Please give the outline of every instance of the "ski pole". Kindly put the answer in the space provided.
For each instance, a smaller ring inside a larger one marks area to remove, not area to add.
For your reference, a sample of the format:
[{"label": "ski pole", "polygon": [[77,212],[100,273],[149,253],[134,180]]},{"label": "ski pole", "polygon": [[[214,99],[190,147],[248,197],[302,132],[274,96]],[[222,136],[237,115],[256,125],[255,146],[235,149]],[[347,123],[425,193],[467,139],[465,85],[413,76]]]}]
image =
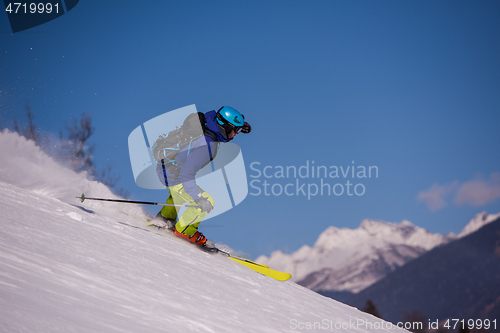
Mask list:
[{"label": "ski pole", "polygon": [[139,204],[156,205],[165,206],[186,207],[199,208],[199,206],[195,205],[175,204],[158,203],[152,202],[138,201],[124,200],[112,199],[98,198],[94,198],[86,197],[83,193],[80,197],[76,197],[76,198],[81,199],[82,204],[86,199],[89,200],[104,201],[115,202],[126,203]]}]

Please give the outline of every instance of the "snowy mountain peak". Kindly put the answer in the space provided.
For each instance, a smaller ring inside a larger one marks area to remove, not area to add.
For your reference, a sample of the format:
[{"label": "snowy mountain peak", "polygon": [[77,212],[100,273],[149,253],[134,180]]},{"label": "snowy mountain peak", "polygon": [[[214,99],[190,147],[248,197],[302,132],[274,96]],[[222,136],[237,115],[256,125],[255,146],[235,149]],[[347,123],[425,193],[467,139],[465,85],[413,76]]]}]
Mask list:
[{"label": "snowy mountain peak", "polygon": [[299,250],[291,254],[285,254],[280,251],[272,253],[270,257],[261,256],[257,260],[262,263],[270,265],[292,273],[293,280],[314,290],[328,290],[357,292],[376,282],[390,272],[433,248],[469,234],[500,217],[500,213],[496,214],[490,214],[483,212],[474,217],[458,236],[451,233],[446,236],[438,233],[432,233],[406,220],[396,223],[370,219],[364,219],[358,228],[354,229],[342,228],[331,226],[321,233],[313,247],[304,246]]},{"label": "snowy mountain peak", "polygon": [[365,230],[369,232],[375,232],[386,226],[386,223],[382,221],[373,220],[369,219],[365,219],[361,222],[360,227],[360,228]]},{"label": "snowy mountain peak", "polygon": [[472,219],[470,221],[459,234],[457,238],[461,238],[466,236],[474,232],[479,229],[483,226],[499,218],[500,218],[500,213],[494,214],[488,214],[488,213],[484,211],[480,213],[479,213]]},{"label": "snowy mountain peak", "polygon": [[404,238],[406,238],[414,232],[415,232],[416,228],[409,220],[405,220],[400,223],[392,223],[378,220],[364,219],[361,224],[359,229],[365,230],[365,231],[374,236],[383,237],[387,234],[397,233]]},{"label": "snowy mountain peak", "polygon": [[350,247],[354,244],[362,246],[370,239],[369,244],[374,242],[381,243],[388,243],[403,244],[413,246],[419,246],[427,250],[446,241],[447,237],[437,234],[433,234],[422,228],[416,226],[407,220],[397,223],[386,222],[380,220],[364,219],[357,229],[339,228],[331,226],[326,229],[318,238],[313,248],[330,249],[347,246]]},{"label": "snowy mountain peak", "polygon": [[[292,273],[294,281],[298,282],[307,278],[308,283],[303,284],[315,290],[347,290],[356,292],[375,282],[386,274],[387,270],[391,271],[435,246],[448,242],[449,238],[440,234],[433,234],[426,230],[416,226],[407,220],[397,223],[386,222],[380,220],[364,219],[357,229],[339,228],[330,226],[321,233],[313,247],[305,246],[291,254],[285,254],[280,251],[273,252],[269,258],[264,256],[259,257],[257,261]],[[315,276],[307,277],[316,272]],[[334,279],[328,280],[331,275]]]},{"label": "snowy mountain peak", "polygon": [[380,220],[365,219],[360,223],[360,228],[370,230],[377,231],[398,229],[402,227],[416,227],[411,222],[407,220],[403,220],[402,222],[398,223],[388,222]]}]

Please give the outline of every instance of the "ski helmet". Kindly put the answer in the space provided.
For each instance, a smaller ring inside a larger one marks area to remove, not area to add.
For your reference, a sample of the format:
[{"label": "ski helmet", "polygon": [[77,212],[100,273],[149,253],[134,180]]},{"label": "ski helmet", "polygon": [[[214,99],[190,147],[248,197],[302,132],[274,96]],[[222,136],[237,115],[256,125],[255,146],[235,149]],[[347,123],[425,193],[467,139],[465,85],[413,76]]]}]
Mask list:
[{"label": "ski helmet", "polygon": [[244,124],[244,116],[239,112],[233,108],[228,106],[222,106],[217,112],[216,119],[219,130],[222,135],[225,139],[228,139],[228,135],[233,129],[236,134],[240,132]]}]

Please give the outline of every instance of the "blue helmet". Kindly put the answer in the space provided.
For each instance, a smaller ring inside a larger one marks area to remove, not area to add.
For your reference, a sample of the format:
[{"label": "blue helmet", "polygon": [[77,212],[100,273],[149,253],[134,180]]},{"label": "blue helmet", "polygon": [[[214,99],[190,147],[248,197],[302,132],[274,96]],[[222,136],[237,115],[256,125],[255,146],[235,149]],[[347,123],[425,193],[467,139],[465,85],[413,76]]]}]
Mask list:
[{"label": "blue helmet", "polygon": [[228,139],[228,135],[233,129],[237,134],[241,131],[245,123],[244,120],[244,116],[239,112],[233,108],[228,106],[222,106],[217,112],[216,119],[219,130],[222,136],[226,139]]}]

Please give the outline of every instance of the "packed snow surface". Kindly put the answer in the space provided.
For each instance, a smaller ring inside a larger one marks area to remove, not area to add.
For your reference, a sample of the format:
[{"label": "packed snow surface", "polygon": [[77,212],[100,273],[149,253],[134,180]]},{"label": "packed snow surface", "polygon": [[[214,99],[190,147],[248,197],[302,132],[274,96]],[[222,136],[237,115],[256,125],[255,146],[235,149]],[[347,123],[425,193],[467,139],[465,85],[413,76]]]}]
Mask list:
[{"label": "packed snow surface", "polygon": [[160,234],[145,227],[146,218],[139,206],[88,201],[81,203],[75,197],[84,192],[89,196],[114,197],[107,188],[59,165],[28,141],[18,135],[4,131],[0,136],[0,224],[0,332],[260,332],[306,332],[323,331],[350,332],[398,332],[390,324],[358,310],[317,294],[290,281],[280,282],[252,271],[219,255],[206,254],[187,242],[167,234]]}]

